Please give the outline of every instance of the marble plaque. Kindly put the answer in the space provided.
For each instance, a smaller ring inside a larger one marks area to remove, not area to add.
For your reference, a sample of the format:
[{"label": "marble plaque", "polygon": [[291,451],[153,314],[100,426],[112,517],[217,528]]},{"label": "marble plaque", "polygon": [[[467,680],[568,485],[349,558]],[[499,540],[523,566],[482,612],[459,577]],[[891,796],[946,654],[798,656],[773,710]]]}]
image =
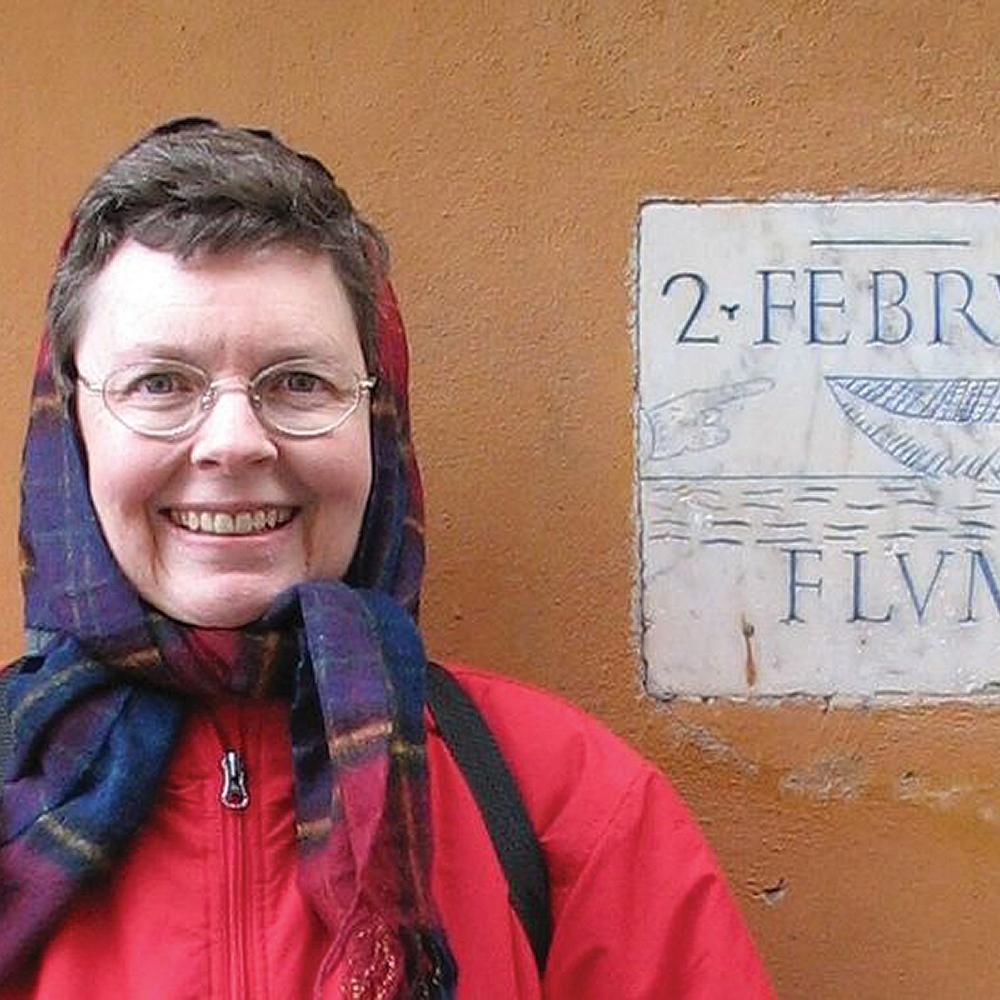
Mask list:
[{"label": "marble plaque", "polygon": [[994,202],[913,200],[648,203],[641,207],[637,266],[638,446],[641,645],[648,691],[655,696],[769,697],[796,694],[864,699],[883,696],[969,696],[1000,693],[1000,205]]}]

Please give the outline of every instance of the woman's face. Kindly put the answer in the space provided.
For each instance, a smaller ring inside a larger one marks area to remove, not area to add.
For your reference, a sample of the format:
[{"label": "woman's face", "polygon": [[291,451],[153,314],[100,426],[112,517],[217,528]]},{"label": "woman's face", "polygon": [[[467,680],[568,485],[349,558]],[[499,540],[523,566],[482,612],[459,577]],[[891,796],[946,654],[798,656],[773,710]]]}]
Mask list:
[{"label": "woman's face", "polygon": [[[91,496],[107,542],[126,576],[148,602],[178,620],[203,626],[236,627],[256,619],[280,591],[301,581],[343,577],[356,547],[372,477],[368,396],[344,424],[323,437],[297,438],[270,432],[260,423],[245,391],[222,391],[202,424],[190,435],[175,441],[144,437],[125,427],[107,411],[99,394],[78,392],[78,418],[87,456]],[[345,363],[362,377],[366,369],[349,300],[327,257],[282,246],[186,261],[127,241],[110,260],[91,287],[76,351],[77,370],[90,383],[101,383],[116,367],[151,358],[175,359],[199,366],[215,380],[236,376],[248,380],[265,367],[291,357]],[[259,531],[261,511],[269,523],[284,521]],[[188,528],[196,513],[199,531]]]}]

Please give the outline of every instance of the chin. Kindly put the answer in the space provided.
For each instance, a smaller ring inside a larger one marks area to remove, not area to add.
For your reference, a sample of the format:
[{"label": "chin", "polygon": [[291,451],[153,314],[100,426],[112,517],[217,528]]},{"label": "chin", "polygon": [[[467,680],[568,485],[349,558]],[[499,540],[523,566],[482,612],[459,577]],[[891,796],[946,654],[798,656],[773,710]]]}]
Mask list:
[{"label": "chin", "polygon": [[216,613],[211,613],[196,615],[191,615],[177,619],[196,627],[224,629],[237,629],[248,625],[260,618],[266,610],[267,604],[251,610],[235,609],[221,609]]},{"label": "chin", "polygon": [[276,590],[252,594],[245,593],[221,595],[217,592],[202,600],[192,600],[191,595],[185,595],[183,599],[172,600],[166,595],[147,595],[146,600],[159,610],[178,621],[193,626],[207,628],[236,629],[250,624],[262,616],[280,591]]}]

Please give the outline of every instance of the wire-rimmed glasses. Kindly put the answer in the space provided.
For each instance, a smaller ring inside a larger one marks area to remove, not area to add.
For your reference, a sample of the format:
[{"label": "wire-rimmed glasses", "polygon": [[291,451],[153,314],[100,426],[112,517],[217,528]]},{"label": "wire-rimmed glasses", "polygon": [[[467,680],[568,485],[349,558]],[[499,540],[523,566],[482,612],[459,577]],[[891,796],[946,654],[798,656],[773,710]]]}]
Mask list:
[{"label": "wire-rimmed glasses", "polygon": [[262,425],[276,433],[297,437],[313,437],[330,433],[342,425],[357,409],[364,394],[372,391],[377,379],[334,363],[307,358],[287,359],[262,369],[249,380],[236,376],[215,380],[200,367],[183,361],[153,358],[112,370],[102,382],[92,382],[78,374],[77,383],[84,389],[102,397],[105,407],[119,422],[138,434],[156,438],[180,438],[193,432],[206,417],[223,391],[245,391]]}]

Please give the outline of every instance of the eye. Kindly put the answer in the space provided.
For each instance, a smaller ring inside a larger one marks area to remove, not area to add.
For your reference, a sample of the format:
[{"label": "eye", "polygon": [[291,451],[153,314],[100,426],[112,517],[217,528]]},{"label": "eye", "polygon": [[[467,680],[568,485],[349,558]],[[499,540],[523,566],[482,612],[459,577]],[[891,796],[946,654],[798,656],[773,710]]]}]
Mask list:
[{"label": "eye", "polygon": [[189,370],[185,367],[159,363],[129,366],[114,373],[108,380],[107,387],[112,397],[131,406],[151,406],[172,405],[190,400],[204,391],[205,379],[196,369]]},{"label": "eye", "polygon": [[154,395],[167,395],[187,390],[191,387],[186,383],[184,374],[168,371],[157,371],[142,376],[136,379],[131,388],[132,392],[136,393]]},{"label": "eye", "polygon": [[271,405],[302,408],[325,408],[338,405],[342,400],[350,399],[352,392],[351,375],[321,366],[307,367],[290,366],[269,371],[261,379],[257,387],[260,398]]},{"label": "eye", "polygon": [[314,393],[324,388],[324,380],[319,376],[313,373],[305,371],[288,371],[278,374],[278,389],[292,393]]}]

